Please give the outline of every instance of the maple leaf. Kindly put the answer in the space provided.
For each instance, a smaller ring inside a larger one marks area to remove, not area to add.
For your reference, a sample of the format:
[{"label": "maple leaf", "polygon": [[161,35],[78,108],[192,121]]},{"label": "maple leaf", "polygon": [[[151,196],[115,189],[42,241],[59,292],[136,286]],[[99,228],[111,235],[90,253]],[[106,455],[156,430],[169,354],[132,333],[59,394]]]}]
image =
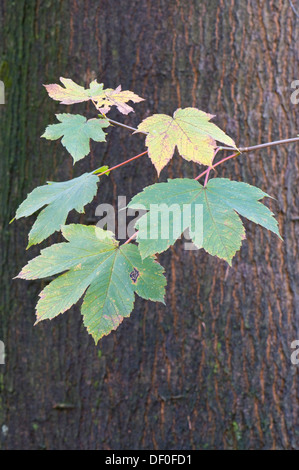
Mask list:
[{"label": "maple leaf", "polygon": [[152,257],[142,261],[137,246],[132,244],[125,244],[119,247],[111,232],[105,231],[97,227],[74,224],[61,227],[63,235],[68,242],[56,244],[41,251],[40,255],[29,262],[16,277],[24,279],[33,279],[42,278],[65,272],[47,285],[40,294],[40,299],[36,308],[37,323],[45,319],[51,319],[67,310],[85,294],[81,310],[85,326],[96,342],[103,336],[109,334],[112,330],[117,328],[124,318],[129,316],[133,308],[134,302],[134,292],[146,299],[164,302],[166,280],[163,267]]},{"label": "maple leaf", "polygon": [[88,155],[90,151],[90,138],[97,142],[101,142],[105,141],[106,133],[102,130],[110,125],[108,119],[98,119],[96,118],[88,120],[83,116],[79,115],[65,114],[57,114],[56,116],[60,123],[47,126],[45,133],[41,136],[49,140],[56,140],[62,137],[61,143],[73,157],[74,163]]},{"label": "maple leaf", "polygon": [[[60,230],[61,225],[65,224],[69,212],[74,209],[80,213],[84,213],[84,206],[92,200],[97,192],[97,184],[99,181],[99,177],[91,173],[85,173],[79,177],[65,182],[49,182],[45,185],[36,188],[30,193],[17,210],[15,218],[28,217],[46,205],[48,206],[40,212],[29,234],[29,239],[28,248],[33,245],[41,242],[56,231]],[[109,167],[102,167],[101,170],[104,171]]]},{"label": "maple leaf", "polygon": [[171,159],[174,153],[176,146],[179,153],[185,160],[211,166],[216,145],[216,140],[236,148],[235,142],[213,123],[209,122],[214,116],[206,113],[198,109],[189,107],[189,108],[175,110],[173,117],[162,114],[156,114],[147,118],[139,124],[137,132],[149,133],[146,137],[146,144],[148,148],[148,153],[159,175],[161,171]]},{"label": "maple leaf", "polygon": [[65,87],[55,84],[44,85],[48,93],[51,98],[60,101],[61,104],[73,104],[91,100],[95,102],[100,112],[104,114],[110,111],[111,108],[114,104],[120,112],[124,114],[134,111],[132,107],[126,104],[129,100],[137,103],[145,100],[133,92],[126,90],[122,91],[120,85],[115,89],[107,88],[109,89],[104,89],[103,83],[99,84],[96,80],[92,81],[88,89],[76,84],[73,80],[60,77],[60,80]]},{"label": "maple leaf", "polygon": [[100,84],[95,80],[91,82],[89,89],[85,89],[85,88],[75,83],[73,80],[61,77],[60,76],[60,80],[65,87],[55,84],[44,85],[50,97],[55,100],[60,101],[61,104],[73,104],[88,101],[95,96],[99,96],[103,91],[103,83]]},{"label": "maple leaf", "polygon": [[[164,251],[177,240],[185,230],[189,229],[192,241],[199,248],[203,248],[212,255],[225,260],[230,264],[233,257],[240,248],[242,241],[245,237],[245,231],[239,214],[271,231],[280,237],[277,223],[271,211],[258,200],[269,196],[258,188],[244,183],[222,178],[211,179],[205,187],[195,180],[185,178],[170,180],[166,183],[158,183],[148,187],[134,197],[127,207],[135,209],[146,209],[150,211],[139,218],[135,226],[138,230],[137,240],[142,258]],[[199,219],[201,213],[198,207],[202,207],[202,220]]]},{"label": "maple leaf", "polygon": [[105,114],[110,111],[111,108],[114,104],[121,113],[126,115],[134,110],[132,107],[126,104],[128,101],[132,101],[135,103],[137,103],[145,100],[132,92],[127,90],[121,91],[121,86],[118,86],[115,90],[111,89],[105,89],[104,94],[94,98],[94,101],[97,103],[98,109],[101,113]]}]

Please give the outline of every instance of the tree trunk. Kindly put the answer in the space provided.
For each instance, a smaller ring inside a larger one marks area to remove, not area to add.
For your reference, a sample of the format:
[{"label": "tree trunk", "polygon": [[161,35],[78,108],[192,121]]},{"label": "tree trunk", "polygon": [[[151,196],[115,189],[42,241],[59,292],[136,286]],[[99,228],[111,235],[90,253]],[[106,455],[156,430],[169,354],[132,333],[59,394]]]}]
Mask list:
[{"label": "tree trunk", "polygon": [[[137,113],[124,117],[115,112],[110,115],[134,127],[145,117],[157,112],[170,114],[179,107],[193,106],[218,116],[213,120],[242,146],[296,136],[299,127],[298,106],[291,103],[292,81],[298,78],[298,21],[289,1],[144,0],[102,1],[80,0],[17,1],[4,0],[1,4],[0,78],[6,85],[6,104],[1,106],[1,204],[2,297],[0,336],[6,347],[6,365],[0,365],[0,449],[299,449],[298,403],[299,367],[291,363],[291,341],[298,339],[299,301],[298,264],[299,208],[298,145],[281,146],[245,154],[218,169],[218,175],[254,184],[274,197],[269,204],[279,221],[284,242],[260,227],[246,221],[247,237],[231,268],[224,262],[203,252],[185,251],[181,241],[158,259],[167,268],[167,307],[138,299],[129,319],[96,346],[84,328],[78,306],[50,322],[43,322],[34,328],[34,307],[44,282],[12,280],[24,264],[39,253],[39,246],[25,252],[27,234],[36,216],[8,224],[18,205],[32,189],[48,180],[62,181],[105,164],[111,166],[144,151],[144,137],[118,128],[109,130],[108,143],[92,145],[92,155],[73,167],[70,157],[60,144],[39,139],[46,125],[55,122],[54,113],[70,111],[93,116],[92,105],[76,105],[71,109],[49,99],[41,84],[57,83],[61,75],[84,85],[96,77],[108,87],[124,86],[147,99],[134,107]],[[94,214],[97,204],[115,202],[120,194],[129,199],[145,186],[158,180],[150,160],[145,156],[102,179],[97,197],[83,216],[73,215],[68,219],[90,224],[98,221]],[[201,168],[176,157],[161,174],[160,182],[169,177],[195,177]]]}]

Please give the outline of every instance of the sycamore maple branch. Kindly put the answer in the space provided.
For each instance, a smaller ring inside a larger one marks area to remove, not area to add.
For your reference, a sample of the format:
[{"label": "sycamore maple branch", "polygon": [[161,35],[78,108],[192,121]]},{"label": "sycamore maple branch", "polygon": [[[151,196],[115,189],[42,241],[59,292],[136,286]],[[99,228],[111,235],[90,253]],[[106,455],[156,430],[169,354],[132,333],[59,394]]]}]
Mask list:
[{"label": "sycamore maple branch", "polygon": [[[237,152],[223,159],[214,165],[210,165],[207,169],[194,179],[197,180],[205,175],[204,187],[207,184],[209,177],[211,169],[213,169],[217,166],[232,158],[236,157],[242,153],[246,153],[252,151],[269,147],[279,145],[287,144],[297,142],[299,141],[299,137],[293,137],[295,138],[284,139],[265,143],[247,147],[240,147]],[[119,126],[127,129],[134,132],[139,132],[145,135],[149,134],[148,133],[139,129],[132,127],[117,121],[109,118],[104,114],[100,114],[99,117],[103,117],[107,119],[110,124]],[[215,150],[213,160],[218,152],[221,150],[236,150],[232,147],[217,146]],[[124,165],[144,154],[141,154],[118,165],[105,172],[101,173],[102,174],[106,173],[112,170]],[[99,110],[95,102],[92,100],[93,103],[98,110]]]},{"label": "sycamore maple branch", "polygon": [[[287,144],[297,142],[299,141],[299,137],[293,137],[295,138],[284,139],[265,143],[247,147],[239,147],[240,154],[241,153],[246,153],[255,150],[266,148],[272,146]],[[134,132],[138,131],[139,132],[145,135],[149,134],[147,133],[137,129],[137,128],[132,127],[120,122],[111,119],[106,116],[101,115],[101,116],[106,117],[107,120],[112,124],[125,128]],[[220,150],[236,150],[232,147],[226,147],[221,146],[217,147]]]},{"label": "sycamore maple branch", "polygon": [[[299,141],[299,137],[293,137],[295,138],[284,139],[265,143],[247,147],[240,147],[238,152],[227,157],[221,160],[212,166],[209,167],[203,172],[194,179],[197,180],[201,178],[202,176],[207,175],[204,185],[206,185],[210,171],[219,165],[230,159],[235,157],[243,153],[248,153],[248,152],[273,146],[293,143]],[[100,177],[103,174],[107,173],[124,165],[146,154],[148,152],[146,151],[125,161],[99,174]],[[138,129],[126,125],[120,122],[110,119],[107,120],[111,123],[135,132]],[[235,150],[231,147],[226,147],[220,146],[216,148],[214,158],[219,150]],[[92,173],[96,174],[97,169]],[[145,131],[140,133],[147,134]]]},{"label": "sycamore maple branch", "polygon": [[[287,144],[297,142],[299,141],[299,136],[294,138],[284,139],[265,143],[247,147],[243,147],[239,148],[239,151],[229,156],[222,159],[218,162],[212,166],[210,166],[196,177],[195,180],[199,179],[203,176],[205,176],[204,186],[206,186],[208,181],[209,175],[211,170],[222,164],[227,161],[238,156],[242,153],[248,153],[248,152],[273,146]],[[98,176],[104,174],[120,167],[148,153],[146,151],[133,157],[99,174]],[[135,132],[138,129],[126,125],[117,121],[110,119],[108,119],[110,123],[126,128]],[[214,159],[220,150],[235,150],[230,147],[224,147],[220,146],[215,149]],[[129,243],[135,239],[138,232],[135,232],[125,243],[125,244]],[[96,174],[97,169],[92,173]],[[147,134],[145,131],[141,133]]]},{"label": "sycamore maple branch", "polygon": [[[227,178],[214,178],[209,181],[211,170],[240,154],[273,146],[298,142],[299,136],[238,149],[234,140],[210,121],[213,116],[196,108],[177,109],[172,116],[157,114],[147,117],[135,128],[106,117],[113,105],[125,116],[134,110],[127,102],[139,103],[144,99],[129,90],[104,88],[104,84],[93,80],[87,89],[66,78],[60,77],[63,86],[56,84],[45,85],[49,96],[62,104],[73,104],[92,100],[100,119],[89,119],[77,114],[56,114],[58,123],[48,125],[42,137],[51,140],[61,139],[61,143],[71,155],[74,163],[90,154],[90,141],[101,142],[107,141],[104,129],[111,125],[119,126],[133,132],[140,132],[146,136],[146,150],[110,168],[105,166],[65,182],[51,182],[32,191],[17,209],[16,218],[28,217],[42,208],[29,234],[29,246],[38,244],[60,229],[67,242],[49,247],[25,266],[17,277],[24,279],[46,278],[54,274],[62,274],[42,291],[36,309],[37,322],[46,319],[51,319],[66,311],[84,295],[81,311],[85,326],[96,342],[117,327],[132,311],[136,294],[147,300],[164,302],[166,280],[163,268],[154,257],[169,248],[179,236],[165,239],[160,233],[155,243],[146,236],[152,223],[151,216],[139,219],[138,230],[120,246],[116,241],[114,231],[104,230],[99,227],[80,224],[65,225],[69,212],[74,209],[80,213],[84,212],[84,206],[92,201],[98,190],[98,177],[148,154],[159,175],[173,156],[175,148],[184,159],[203,165],[207,168],[194,179],[186,178],[169,179],[166,183],[155,183],[134,196],[127,207],[139,210],[167,202],[169,209],[174,202],[183,211],[186,204],[193,211],[199,203],[204,209],[202,218],[190,213],[181,228],[188,228],[194,246],[202,248],[208,253],[231,264],[245,237],[245,229],[239,216],[244,217],[269,230],[281,239],[277,220],[267,206],[260,201],[268,195],[258,188],[242,182],[232,181]],[[228,156],[215,163],[216,156],[221,150],[230,152]],[[205,226],[205,234],[196,226],[197,222]],[[173,218],[173,227],[179,219],[180,212]],[[204,184],[199,184],[197,180],[205,175]],[[138,245],[133,244],[137,237]]]}]

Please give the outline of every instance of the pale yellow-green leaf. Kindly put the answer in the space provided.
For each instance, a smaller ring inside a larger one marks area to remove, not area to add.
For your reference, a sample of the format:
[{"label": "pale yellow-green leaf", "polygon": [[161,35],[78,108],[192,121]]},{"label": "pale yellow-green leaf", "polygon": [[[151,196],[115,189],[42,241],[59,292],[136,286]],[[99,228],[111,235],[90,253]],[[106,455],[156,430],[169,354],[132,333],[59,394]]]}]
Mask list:
[{"label": "pale yellow-green leaf", "polygon": [[73,104],[92,100],[96,105],[98,109],[101,113],[105,114],[115,105],[120,112],[124,114],[127,114],[135,110],[127,104],[128,100],[137,103],[145,100],[129,90],[122,91],[120,84],[116,89],[109,88],[105,89],[103,83],[98,83],[97,80],[92,81],[87,89],[75,83],[73,80],[60,77],[60,80],[64,86],[64,87],[58,84],[53,84],[45,85],[46,90],[51,98],[58,101],[62,104]]},{"label": "pale yellow-green leaf", "polygon": [[209,121],[214,116],[194,108],[177,109],[173,117],[162,114],[157,114],[145,119],[138,127],[137,132],[147,133],[146,142],[149,155],[159,174],[173,156],[176,146],[180,155],[186,160],[210,166],[212,163],[217,141],[221,142],[231,147],[236,148],[235,142],[214,124]]}]

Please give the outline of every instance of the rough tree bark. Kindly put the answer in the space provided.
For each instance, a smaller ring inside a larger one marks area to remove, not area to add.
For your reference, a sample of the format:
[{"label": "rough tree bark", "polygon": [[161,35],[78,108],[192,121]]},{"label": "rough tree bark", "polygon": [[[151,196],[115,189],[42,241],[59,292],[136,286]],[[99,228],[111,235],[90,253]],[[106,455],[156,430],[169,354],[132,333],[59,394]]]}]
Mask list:
[{"label": "rough tree bark", "polygon": [[[298,78],[298,21],[288,1],[144,0],[105,1],[77,0],[19,1],[3,0],[1,4],[0,77],[6,84],[6,105],[1,107],[1,263],[2,298],[0,334],[6,345],[6,365],[0,365],[0,448],[7,449],[299,449],[298,402],[298,366],[290,364],[291,342],[299,337],[298,237],[299,233],[298,144],[255,152],[219,168],[218,174],[255,184],[275,197],[269,204],[278,217],[284,242],[254,224],[245,222],[248,237],[229,269],[225,263],[204,253],[184,251],[181,241],[159,259],[166,269],[168,282],[166,307],[138,299],[132,316],[96,347],[84,329],[78,307],[52,321],[34,326],[34,307],[42,282],[11,281],[22,266],[39,251],[37,247],[25,252],[27,234],[34,218],[7,225],[18,205],[33,188],[49,179],[60,181],[105,164],[113,165],[144,150],[144,139],[117,128],[110,130],[109,143],[93,145],[91,157],[73,167],[70,158],[61,145],[38,139],[46,125],[54,120],[54,112],[63,112],[67,108],[48,98],[41,84],[57,82],[59,76],[70,77],[83,85],[95,76],[111,88],[120,84],[146,98],[124,122],[133,125],[154,112],[171,113],[178,107],[195,106],[217,115],[215,122],[222,127],[242,146],[295,136],[299,131],[298,106],[291,103],[291,82]],[[94,213],[97,203],[114,201],[118,195],[134,196],[144,186],[158,180],[148,158],[144,157],[103,179],[98,194],[86,215],[69,218],[84,223],[96,223]],[[200,169],[177,158],[162,173],[161,180],[176,176],[194,177]],[[74,110],[92,115],[92,106],[77,105]]]}]

